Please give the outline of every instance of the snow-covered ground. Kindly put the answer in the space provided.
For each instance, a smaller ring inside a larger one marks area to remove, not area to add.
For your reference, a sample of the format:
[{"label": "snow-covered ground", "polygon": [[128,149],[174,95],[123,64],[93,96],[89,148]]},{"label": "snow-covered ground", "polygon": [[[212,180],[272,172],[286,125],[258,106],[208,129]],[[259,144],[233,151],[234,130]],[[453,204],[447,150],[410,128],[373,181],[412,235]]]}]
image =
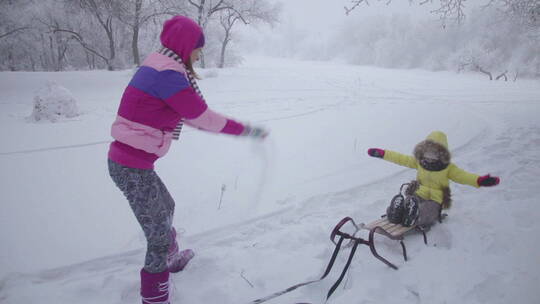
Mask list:
[{"label": "snow-covered ground", "polygon": [[[453,184],[454,205],[444,223],[436,226],[428,233],[429,245],[425,246],[420,235],[412,234],[406,240],[410,260],[404,263],[396,243],[381,239],[386,256],[401,267],[397,272],[374,259],[365,246],[359,248],[346,279],[328,303],[540,303],[540,256],[540,198],[540,82],[532,80],[513,82],[489,81],[481,75],[386,69],[316,62],[306,62],[254,57],[238,68],[200,72],[208,77],[199,83],[209,103],[216,110],[240,120],[266,126],[272,135],[263,143],[186,129],[167,156],[155,166],[176,201],[175,225],[181,232],[180,245],[195,249],[196,257],[184,272],[174,275],[175,295],[172,303],[244,303],[321,275],[333,249],[328,237],[334,225],[346,215],[362,223],[378,218],[401,184],[414,178],[415,172],[366,156],[368,147],[382,147],[408,153],[433,130],[443,130],[448,136],[454,162],[471,173],[500,175],[502,182],[498,187],[479,189]],[[139,272],[144,256],[144,239],[127,203],[108,175],[106,164],[110,125],[115,116],[120,96],[133,71],[49,73],[0,73],[0,198],[0,303],[138,303]],[[72,92],[83,115],[53,123],[29,123],[25,118],[31,115],[34,93],[52,79]],[[268,303],[323,302],[328,289],[336,279],[349,251],[343,250],[329,278],[276,299]]]}]

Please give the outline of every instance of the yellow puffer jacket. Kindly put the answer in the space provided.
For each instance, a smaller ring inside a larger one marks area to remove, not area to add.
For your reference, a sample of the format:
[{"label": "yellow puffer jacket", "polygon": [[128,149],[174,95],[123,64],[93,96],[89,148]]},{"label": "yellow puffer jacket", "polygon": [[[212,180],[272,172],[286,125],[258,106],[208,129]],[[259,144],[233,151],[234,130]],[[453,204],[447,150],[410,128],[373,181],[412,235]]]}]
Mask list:
[{"label": "yellow puffer jacket", "polygon": [[[440,131],[434,131],[427,138],[416,146],[414,152],[414,156],[405,155],[394,151],[385,150],[383,159],[397,164],[417,170],[417,180],[420,184],[415,193],[422,198],[428,200],[432,200],[442,204],[443,208],[448,208],[451,202],[450,195],[449,180],[462,184],[478,187],[477,180],[479,176],[468,172],[462,169],[450,162],[450,155],[446,135]],[[435,146],[445,163],[446,167],[439,171],[431,171],[427,170],[420,164],[423,154],[428,146]]]}]

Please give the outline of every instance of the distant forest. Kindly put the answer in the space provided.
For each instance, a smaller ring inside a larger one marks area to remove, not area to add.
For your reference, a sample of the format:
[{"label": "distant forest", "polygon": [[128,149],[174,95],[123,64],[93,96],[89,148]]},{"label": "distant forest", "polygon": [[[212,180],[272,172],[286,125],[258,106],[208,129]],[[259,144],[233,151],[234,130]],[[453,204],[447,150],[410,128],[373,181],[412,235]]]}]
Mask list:
[{"label": "distant forest", "polygon": [[194,19],[205,31],[207,41],[202,62],[202,66],[222,67],[235,64],[238,60],[238,56],[231,47],[235,31],[239,24],[250,25],[261,23],[275,24],[280,13],[280,6],[265,0],[100,0],[0,0],[0,70],[53,71],[88,69],[104,69],[113,70],[138,66],[143,56],[159,47],[159,35],[163,21],[174,15],[185,15]]}]

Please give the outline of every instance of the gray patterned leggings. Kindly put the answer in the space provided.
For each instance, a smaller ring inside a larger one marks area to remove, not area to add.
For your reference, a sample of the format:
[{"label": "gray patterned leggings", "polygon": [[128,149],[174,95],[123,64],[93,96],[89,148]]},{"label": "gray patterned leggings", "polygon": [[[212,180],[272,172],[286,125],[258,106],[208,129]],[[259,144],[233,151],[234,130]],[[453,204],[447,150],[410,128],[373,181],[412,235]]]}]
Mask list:
[{"label": "gray patterned leggings", "polygon": [[144,269],[151,273],[157,273],[167,270],[167,260],[168,250],[171,240],[171,229],[175,203],[165,186],[154,170],[149,170],[126,167],[119,164],[113,161],[108,160],[109,173],[116,185],[123,193],[127,199],[136,217],[144,232],[147,242],[147,249]]}]

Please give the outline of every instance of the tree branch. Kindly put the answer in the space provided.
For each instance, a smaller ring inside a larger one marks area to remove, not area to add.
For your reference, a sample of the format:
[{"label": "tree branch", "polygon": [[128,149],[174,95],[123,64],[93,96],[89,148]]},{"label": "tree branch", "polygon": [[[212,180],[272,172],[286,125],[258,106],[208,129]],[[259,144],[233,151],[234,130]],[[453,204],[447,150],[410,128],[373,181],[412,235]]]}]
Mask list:
[{"label": "tree branch", "polygon": [[507,72],[508,72],[507,70],[505,71],[496,77],[495,80],[499,80],[499,79],[504,77],[504,80],[507,81],[508,81]]},{"label": "tree branch", "polygon": [[17,28],[7,32],[3,34],[0,34],[0,39],[1,39],[8,36],[13,34],[19,31],[23,31],[24,30],[29,29],[29,27],[19,27],[21,28]]},{"label": "tree branch", "polygon": [[345,10],[346,15],[349,15],[351,11],[352,11],[358,7],[358,6],[364,2],[368,5],[370,4],[366,1],[368,0],[354,0],[356,1],[352,1],[353,5],[353,6],[349,8],[345,6],[344,8]]},{"label": "tree branch", "polygon": [[202,5],[200,5],[191,0],[188,0],[188,1],[190,4],[198,9],[200,9]]},{"label": "tree branch", "polygon": [[484,70],[480,65],[476,64],[473,65],[474,69],[484,74],[488,75],[490,80],[493,80],[493,76],[492,76],[491,72]]},{"label": "tree branch", "polygon": [[[457,16],[455,18],[459,24],[465,17],[464,9],[466,0],[439,0],[440,4],[439,8],[432,11],[432,13],[439,14],[442,20],[445,20],[453,16]],[[368,0],[352,0],[352,7],[344,7],[346,15],[348,15],[355,9],[363,3],[369,5]],[[433,1],[434,0],[417,0],[419,5],[423,5]],[[393,0],[385,0],[387,5],[391,4]],[[413,0],[409,0],[409,2],[416,2]],[[377,1],[383,1],[379,0]]]},{"label": "tree branch", "polygon": [[77,40],[82,47],[86,50],[95,55],[101,58],[105,61],[108,62],[108,58],[101,54],[97,51],[88,46],[84,40],[84,38],[78,33],[74,31],[70,30],[57,28],[53,30],[53,33],[59,32],[63,32],[71,34],[73,39]]},{"label": "tree branch", "polygon": [[209,10],[207,14],[208,16],[208,17],[219,11],[226,9],[233,9],[233,6],[229,5],[223,6],[220,5],[225,4],[227,3],[224,3],[224,0],[220,0],[216,5]]}]

